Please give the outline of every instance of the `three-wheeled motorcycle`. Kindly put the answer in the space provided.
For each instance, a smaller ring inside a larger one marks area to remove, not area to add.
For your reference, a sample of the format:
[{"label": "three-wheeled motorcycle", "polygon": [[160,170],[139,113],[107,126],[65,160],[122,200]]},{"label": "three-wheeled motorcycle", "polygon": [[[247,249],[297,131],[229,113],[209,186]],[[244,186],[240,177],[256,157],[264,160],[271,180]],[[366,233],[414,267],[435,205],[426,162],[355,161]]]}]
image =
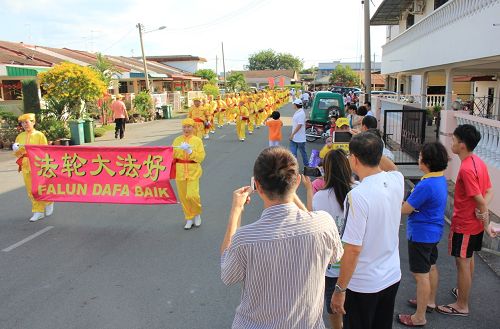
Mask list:
[{"label": "three-wheeled motorcycle", "polygon": [[309,120],[306,120],[306,140],[309,142],[313,142],[320,138],[326,139],[330,125],[330,117],[345,117],[345,110],[342,95],[328,91],[320,91],[315,94],[310,113]]}]

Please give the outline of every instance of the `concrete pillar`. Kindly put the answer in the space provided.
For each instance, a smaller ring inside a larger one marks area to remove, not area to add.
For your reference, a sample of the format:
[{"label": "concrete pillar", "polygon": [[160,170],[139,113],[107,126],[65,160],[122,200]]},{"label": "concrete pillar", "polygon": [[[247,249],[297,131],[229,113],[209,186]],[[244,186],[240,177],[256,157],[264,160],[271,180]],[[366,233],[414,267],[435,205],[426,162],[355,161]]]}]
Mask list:
[{"label": "concrete pillar", "polygon": [[420,88],[421,100],[421,105],[424,110],[427,106],[427,88],[428,72],[423,72],[422,76],[421,77],[421,84]]},{"label": "concrete pillar", "polygon": [[453,71],[451,68],[445,70],[445,80],[446,84],[445,99],[445,103],[444,110],[452,110],[451,106],[452,104],[452,99],[453,79]]},{"label": "concrete pillar", "polygon": [[113,94],[115,95],[119,94],[119,82],[118,80],[114,80],[112,81],[113,87]]},{"label": "concrete pillar", "polygon": [[404,94],[407,95],[411,94],[411,74],[410,76],[406,76],[404,82]]},{"label": "concrete pillar", "polygon": [[439,140],[446,148],[450,157],[450,161],[446,170],[445,171],[445,175],[447,179],[451,179],[455,181],[457,176],[460,165],[460,160],[457,156],[452,153],[451,149],[453,132],[458,125],[455,116],[456,112],[449,110],[442,110],[440,114],[441,120],[439,130]]},{"label": "concrete pillar", "polygon": [[139,90],[138,82],[137,80],[133,80],[133,92],[136,96],[140,91]]},{"label": "concrete pillar", "polygon": [[396,77],[396,91],[398,99],[399,99],[399,97],[401,93],[400,88],[400,84],[403,79],[403,75],[400,73],[398,73]]}]

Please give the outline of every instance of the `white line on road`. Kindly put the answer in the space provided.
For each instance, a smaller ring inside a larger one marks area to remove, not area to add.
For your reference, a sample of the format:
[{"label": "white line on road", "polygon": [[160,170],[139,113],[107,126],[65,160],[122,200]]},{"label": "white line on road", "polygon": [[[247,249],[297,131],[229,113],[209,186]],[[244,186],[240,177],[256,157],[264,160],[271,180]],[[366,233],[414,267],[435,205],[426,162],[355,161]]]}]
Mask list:
[{"label": "white line on road", "polygon": [[222,139],[222,138],[226,137],[226,135],[222,135],[218,137],[218,139]]},{"label": "white line on road", "polygon": [[37,232],[18,242],[2,250],[4,252],[8,252],[22,245],[27,242],[52,229],[53,227],[54,226],[49,226]]}]

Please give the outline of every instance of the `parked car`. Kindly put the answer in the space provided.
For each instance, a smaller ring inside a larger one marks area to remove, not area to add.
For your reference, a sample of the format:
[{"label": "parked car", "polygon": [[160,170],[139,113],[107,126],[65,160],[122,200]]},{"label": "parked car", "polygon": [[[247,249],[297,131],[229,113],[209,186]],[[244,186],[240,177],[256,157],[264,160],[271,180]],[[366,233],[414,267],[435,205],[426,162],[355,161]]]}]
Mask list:
[{"label": "parked car", "polygon": [[343,97],[341,94],[328,91],[319,91],[321,92],[316,92],[313,100],[309,116],[309,120],[306,120],[306,141],[312,142],[320,138],[324,138],[330,124],[330,116],[334,116],[341,117],[345,116],[345,110],[343,101]]},{"label": "parked car", "polygon": [[380,91],[371,91],[371,95],[395,95],[398,93],[391,91],[382,90]]},{"label": "parked car", "polygon": [[361,92],[361,89],[357,87],[352,87],[334,86],[330,91],[332,92],[339,93],[343,95],[351,92],[355,93],[357,92]]}]

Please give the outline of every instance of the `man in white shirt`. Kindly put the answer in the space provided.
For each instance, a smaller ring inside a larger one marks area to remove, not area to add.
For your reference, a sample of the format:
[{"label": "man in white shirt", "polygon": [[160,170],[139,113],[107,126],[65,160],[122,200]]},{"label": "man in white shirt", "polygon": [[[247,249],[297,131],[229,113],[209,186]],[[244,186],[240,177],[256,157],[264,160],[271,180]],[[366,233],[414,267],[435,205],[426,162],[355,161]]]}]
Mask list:
[{"label": "man in white shirt", "polygon": [[359,176],[361,183],[348,194],[345,204],[345,229],[342,237],[345,252],[341,262],[340,273],[331,303],[333,311],[345,314],[344,323],[349,329],[392,329],[395,300],[401,276],[399,253],[399,231],[401,215],[401,207],[404,195],[404,179],[401,173],[395,171],[385,172],[380,169],[379,164],[382,156],[383,144],[380,138],[368,131],[353,136],[349,145],[349,161],[353,172]]},{"label": "man in white shirt", "polygon": [[371,103],[370,101],[366,101],[365,100],[364,105],[367,109],[367,116],[374,116],[374,114],[371,109]]},{"label": "man in white shirt", "polygon": [[307,154],[305,149],[306,139],[305,125],[306,117],[304,110],[302,108],[302,102],[299,98],[293,101],[293,105],[296,111],[293,116],[292,121],[292,132],[289,138],[290,142],[290,150],[297,159],[297,152],[300,151],[302,157],[303,165],[308,167],[308,159]]},{"label": "man in white shirt", "polygon": [[303,103],[303,109],[307,109],[309,104],[310,96],[308,92],[306,91],[304,91],[301,96],[301,99]]}]

